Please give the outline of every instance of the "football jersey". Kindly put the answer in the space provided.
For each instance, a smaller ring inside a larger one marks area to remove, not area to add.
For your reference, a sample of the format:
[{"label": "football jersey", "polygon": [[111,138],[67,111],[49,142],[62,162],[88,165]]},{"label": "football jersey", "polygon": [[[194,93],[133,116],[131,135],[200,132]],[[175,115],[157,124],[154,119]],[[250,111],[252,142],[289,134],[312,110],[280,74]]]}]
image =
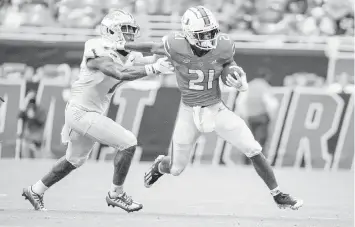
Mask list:
[{"label": "football jersey", "polygon": [[219,78],[223,69],[223,64],[233,61],[234,49],[233,41],[225,34],[219,34],[217,38],[217,44],[216,48],[211,50],[206,54],[200,57],[194,54],[189,43],[181,33],[177,32],[173,32],[163,38],[164,48],[175,69],[178,86],[181,92],[183,104],[184,103],[189,106],[208,106],[220,102],[221,98],[221,93],[219,85]]},{"label": "football jersey", "polygon": [[138,56],[143,54],[136,52],[131,52],[125,56],[122,55],[118,52],[108,47],[110,45],[100,38],[88,40],[85,44],[84,53],[80,68],[80,73],[77,79],[72,84],[69,102],[77,104],[87,111],[92,111],[101,113],[105,112],[115,91],[124,81],[115,79],[104,74],[100,71],[91,69],[87,67],[87,63],[88,59],[100,57],[108,57],[112,58],[114,62],[127,66],[133,65]]}]

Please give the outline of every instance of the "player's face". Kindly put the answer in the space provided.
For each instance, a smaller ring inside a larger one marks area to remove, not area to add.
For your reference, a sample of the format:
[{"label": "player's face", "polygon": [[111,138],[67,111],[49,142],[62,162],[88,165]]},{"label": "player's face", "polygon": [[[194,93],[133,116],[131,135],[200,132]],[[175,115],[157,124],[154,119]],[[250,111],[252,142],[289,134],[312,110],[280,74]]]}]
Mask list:
[{"label": "player's face", "polygon": [[205,33],[201,33],[200,35],[200,39],[203,40],[207,40],[212,38],[212,36],[211,32],[207,32]]},{"label": "player's face", "polygon": [[194,35],[195,37],[198,41],[198,47],[206,48],[210,48],[214,46],[215,42],[215,38],[218,33],[218,29],[213,29],[213,30],[205,32],[195,33]]},{"label": "player's face", "polygon": [[134,41],[135,37],[135,36],[138,32],[138,27],[131,25],[123,25],[122,27],[121,25],[121,30],[123,34],[126,41]]}]

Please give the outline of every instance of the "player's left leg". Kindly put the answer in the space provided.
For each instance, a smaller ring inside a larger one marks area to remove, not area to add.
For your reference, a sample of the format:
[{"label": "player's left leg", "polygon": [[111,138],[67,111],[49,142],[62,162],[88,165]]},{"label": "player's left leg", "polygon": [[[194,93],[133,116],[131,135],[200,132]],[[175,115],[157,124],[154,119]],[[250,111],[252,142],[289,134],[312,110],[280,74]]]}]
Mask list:
[{"label": "player's left leg", "polygon": [[170,153],[168,156],[159,155],[149,170],[145,175],[145,186],[150,187],[164,174],[170,174],[174,176],[179,176],[184,170],[188,164],[190,160],[191,154],[192,149],[200,133],[195,125],[193,118],[193,109],[185,104],[181,103],[177,120],[174,130]]},{"label": "player's left leg", "polygon": [[106,201],[109,206],[119,207],[128,212],[137,211],[142,209],[143,205],[135,201],[123,191],[123,185],[130,168],[131,164],[136,148],[137,140],[134,134],[124,128],[118,123],[107,117],[93,112],[87,114],[87,118],[91,125],[83,132],[85,136],[93,140],[107,145],[116,149],[116,154],[113,161],[114,169],[113,177],[110,189],[106,197]]},{"label": "player's left leg", "polygon": [[231,111],[229,109],[225,108],[218,113],[216,117],[216,131],[218,135],[234,146],[239,150],[243,152],[251,161],[255,169],[258,174],[263,180],[268,187],[275,201],[280,208],[290,207],[292,209],[297,209],[303,205],[303,201],[293,198],[289,195],[281,192],[279,188],[273,171],[271,167],[264,156],[261,152],[262,149],[258,142],[255,140],[250,130],[246,124],[241,118]]},{"label": "player's left leg", "polygon": [[[137,211],[142,209],[143,205],[135,201],[123,191],[123,185],[130,168],[133,156],[136,150],[137,140],[134,134],[124,128],[119,124],[108,117],[92,112],[88,112],[86,117],[86,121],[90,122],[90,126],[86,128],[86,130],[82,132],[85,136],[93,140],[107,145],[116,149],[116,154],[113,161],[114,169],[113,177],[110,189],[108,194],[106,197],[106,201],[109,206],[116,206],[121,208],[128,212]],[[86,125],[85,121],[83,125]]]}]

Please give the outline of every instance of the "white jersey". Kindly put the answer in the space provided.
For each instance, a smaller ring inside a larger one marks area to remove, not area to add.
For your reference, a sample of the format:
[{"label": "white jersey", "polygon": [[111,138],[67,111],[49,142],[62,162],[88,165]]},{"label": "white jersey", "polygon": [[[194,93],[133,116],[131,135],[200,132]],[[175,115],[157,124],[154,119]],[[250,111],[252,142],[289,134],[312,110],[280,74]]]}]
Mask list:
[{"label": "white jersey", "polygon": [[111,98],[118,87],[123,84],[124,81],[115,79],[104,74],[100,71],[87,68],[87,60],[91,58],[102,57],[111,57],[114,62],[127,66],[131,66],[139,59],[143,58],[141,53],[135,52],[131,52],[126,56],[121,55],[119,52],[107,47],[104,40],[100,38],[89,39],[85,44],[83,59],[80,68],[80,73],[78,79],[73,82],[69,102],[78,105],[84,109],[84,110],[102,113],[106,111],[109,106]]}]

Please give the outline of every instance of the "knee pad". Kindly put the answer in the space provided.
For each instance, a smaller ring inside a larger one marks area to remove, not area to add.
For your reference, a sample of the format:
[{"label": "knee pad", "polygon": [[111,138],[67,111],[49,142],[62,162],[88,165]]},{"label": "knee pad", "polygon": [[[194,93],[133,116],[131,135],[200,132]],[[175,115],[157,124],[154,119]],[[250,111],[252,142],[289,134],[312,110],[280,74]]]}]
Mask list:
[{"label": "knee pad", "polygon": [[88,158],[88,156],[82,157],[76,157],[66,156],[67,161],[77,168],[81,166],[85,163]]},{"label": "knee pad", "polygon": [[188,164],[190,160],[191,150],[193,146],[194,145],[188,144],[183,144],[173,143],[171,153],[171,160],[170,173],[175,176],[179,176],[181,174]]},{"label": "knee pad", "polygon": [[127,131],[124,136],[125,137],[124,144],[116,144],[115,147],[117,149],[123,151],[121,150],[126,150],[131,148],[132,147],[138,146],[137,145],[137,139],[135,135],[131,132],[127,130]]},{"label": "knee pad", "polygon": [[185,167],[186,166],[181,166],[173,164],[170,168],[170,174],[174,176],[178,176],[184,171]]},{"label": "knee pad", "polygon": [[127,147],[129,147],[126,149],[132,149],[130,148],[134,147],[134,151],[136,147],[138,142],[137,139],[133,134],[134,133],[130,133],[133,135],[129,138],[127,145],[128,143]]},{"label": "knee pad", "polygon": [[260,144],[255,140],[255,142],[245,151],[242,152],[249,158],[253,157],[262,153],[262,148]]}]

